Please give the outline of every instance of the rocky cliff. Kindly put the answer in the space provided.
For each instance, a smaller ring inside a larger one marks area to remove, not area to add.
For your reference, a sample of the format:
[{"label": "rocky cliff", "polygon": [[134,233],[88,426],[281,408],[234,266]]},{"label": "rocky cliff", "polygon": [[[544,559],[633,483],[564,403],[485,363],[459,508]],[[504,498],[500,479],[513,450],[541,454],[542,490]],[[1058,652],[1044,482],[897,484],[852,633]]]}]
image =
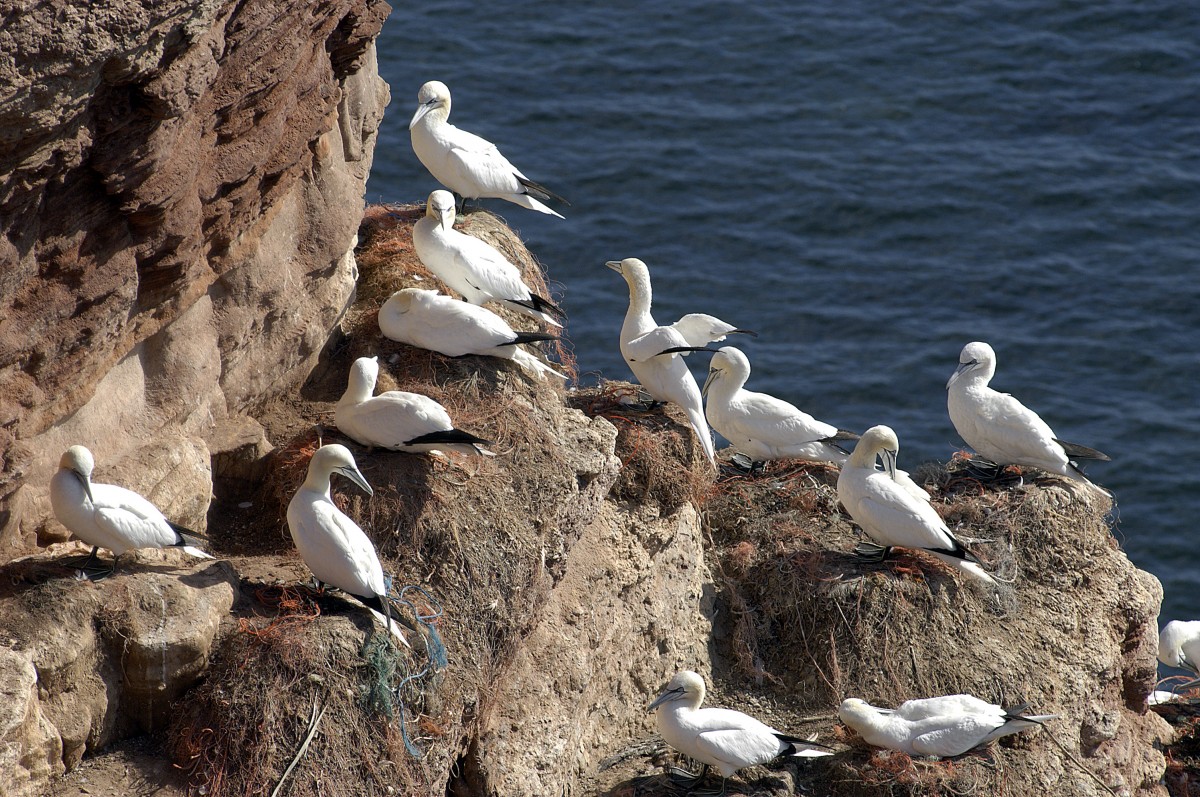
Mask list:
[{"label": "rocky cliff", "polygon": [[[419,206],[363,209],[363,187],[387,92],[374,71],[373,39],[388,11],[382,3],[341,0],[303,5],[250,1],[237,3],[45,4],[3,13],[0,113],[0,547],[0,585],[0,778],[12,793],[267,793],[284,780],[286,794],[670,794],[660,766],[669,759],[643,707],[673,672],[687,666],[711,678],[710,704],[737,705],[789,731],[818,732],[841,752],[810,767],[791,761],[742,773],[760,794],[1161,794],[1163,723],[1142,707],[1154,674],[1158,582],[1131,566],[1110,534],[1107,504],[1082,502],[1054,482],[982,480],[958,463],[927,473],[937,509],[977,545],[1006,583],[985,590],[920,557],[867,566],[847,555],[859,535],[837,507],[829,469],[786,464],[758,478],[712,473],[674,410],[641,412],[622,401],[633,389],[618,382],[580,391],[531,377],[506,360],[446,358],[382,339],[374,319],[381,302],[400,286],[437,286],[413,255],[409,232]],[[352,360],[379,355],[382,387],[422,391],[447,405],[457,425],[493,441],[496,458],[406,456],[351,445],[375,495],[337,489],[337,500],[370,534],[397,586],[414,588],[404,617],[413,650],[384,646],[353,604],[309,591],[281,515],[316,445],[340,438],[331,418]],[[219,562],[196,562],[176,552],[138,554],[105,582],[76,581],[63,561],[65,531],[49,515],[46,486],[62,450],[82,441],[97,453],[99,479],[139,489],[180,522],[207,530]],[[871,752],[835,722],[836,702],[850,694],[882,703],[957,690],[1062,716],[1049,728],[1069,756],[1042,733],[1020,735],[954,762],[924,762]],[[539,266],[500,219],[474,212],[459,226],[505,250],[543,288]],[[546,351],[570,370],[569,346]]]}]

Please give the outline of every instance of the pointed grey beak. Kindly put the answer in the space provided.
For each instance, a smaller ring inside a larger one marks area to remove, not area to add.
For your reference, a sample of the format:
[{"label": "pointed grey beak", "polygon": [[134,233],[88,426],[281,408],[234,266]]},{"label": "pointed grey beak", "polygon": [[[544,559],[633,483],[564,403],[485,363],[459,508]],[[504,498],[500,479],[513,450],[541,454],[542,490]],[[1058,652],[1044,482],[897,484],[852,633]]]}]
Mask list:
[{"label": "pointed grey beak", "polygon": [[709,373],[701,389],[702,397],[706,397],[713,381],[719,378],[720,370],[715,368],[710,368]]},{"label": "pointed grey beak", "polygon": [[965,363],[961,363],[949,379],[946,385],[947,389],[961,376],[974,368],[979,364],[977,360],[972,360]]},{"label": "pointed grey beak", "polygon": [[431,100],[429,102],[419,105],[410,122],[409,127],[410,131],[436,104],[436,100]]},{"label": "pointed grey beak", "polygon": [[884,449],[881,453],[884,469],[893,481],[896,481],[897,459],[898,452],[890,449]]},{"label": "pointed grey beak", "polygon": [[72,472],[80,482],[90,502],[94,504],[94,500],[90,486],[90,479],[85,475],[77,471],[72,470]]},{"label": "pointed grey beak", "polygon": [[341,467],[336,470],[354,483],[370,496],[373,495],[373,490],[365,478],[357,468],[347,467]]},{"label": "pointed grey beak", "polygon": [[622,273],[621,262],[619,261],[607,261],[605,264],[607,267],[619,273]]},{"label": "pointed grey beak", "polygon": [[685,691],[681,688],[675,688],[664,692],[648,706],[647,711],[648,713],[653,711],[661,705],[672,700],[679,698]]}]

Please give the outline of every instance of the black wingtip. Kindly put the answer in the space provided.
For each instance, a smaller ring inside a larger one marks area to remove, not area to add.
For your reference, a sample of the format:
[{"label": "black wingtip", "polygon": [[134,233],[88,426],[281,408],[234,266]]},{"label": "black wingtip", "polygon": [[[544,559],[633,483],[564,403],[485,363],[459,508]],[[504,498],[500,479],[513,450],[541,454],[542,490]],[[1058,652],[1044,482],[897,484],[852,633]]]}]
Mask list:
[{"label": "black wingtip", "polygon": [[760,335],[755,331],[743,329],[735,329],[726,334],[744,334],[756,338]]},{"label": "black wingtip", "polygon": [[503,345],[508,345],[532,343],[537,342],[558,340],[559,336],[553,333],[539,332],[518,332],[513,340]]},{"label": "black wingtip", "polygon": [[562,203],[568,206],[572,206],[569,201],[542,185],[521,176],[516,176],[519,183],[526,189],[526,193],[528,193],[536,198],[544,201],[552,199]]},{"label": "black wingtip", "polygon": [[1072,459],[1088,459],[1102,461],[1111,461],[1111,457],[1098,450],[1085,446],[1064,441],[1056,438],[1051,438],[1061,446],[1065,454]]},{"label": "black wingtip", "polygon": [[451,429],[427,433],[406,441],[404,445],[448,444],[491,445],[493,441],[489,441],[459,429]]},{"label": "black wingtip", "polygon": [[664,354],[697,352],[718,353],[718,350],[705,347],[699,347],[682,346],[678,347],[672,347],[665,349],[654,356],[660,356]]},{"label": "black wingtip", "polygon": [[176,539],[175,546],[185,546],[190,545],[198,547],[205,547],[209,542],[207,537],[177,523],[167,520],[168,526],[176,533]]}]

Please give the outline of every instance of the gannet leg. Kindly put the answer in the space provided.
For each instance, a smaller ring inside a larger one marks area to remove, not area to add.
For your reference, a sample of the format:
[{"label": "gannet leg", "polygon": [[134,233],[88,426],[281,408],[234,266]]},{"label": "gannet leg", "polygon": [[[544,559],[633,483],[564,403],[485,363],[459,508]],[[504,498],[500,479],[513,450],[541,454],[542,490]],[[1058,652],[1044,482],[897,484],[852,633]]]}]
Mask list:
[{"label": "gannet leg", "polygon": [[892,546],[883,546],[870,542],[862,542],[855,546],[854,552],[855,556],[865,561],[874,562],[882,562],[892,553]]}]

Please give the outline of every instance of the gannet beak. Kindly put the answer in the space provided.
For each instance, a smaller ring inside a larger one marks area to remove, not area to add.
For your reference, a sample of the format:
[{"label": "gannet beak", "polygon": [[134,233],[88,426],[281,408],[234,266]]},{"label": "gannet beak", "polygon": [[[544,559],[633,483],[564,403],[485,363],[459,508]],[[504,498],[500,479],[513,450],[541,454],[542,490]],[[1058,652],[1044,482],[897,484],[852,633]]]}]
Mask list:
[{"label": "gannet beak", "polygon": [[436,104],[436,100],[431,100],[429,102],[419,105],[410,122],[409,127],[410,131]]},{"label": "gannet beak", "polygon": [[337,471],[352,481],[370,496],[373,495],[373,490],[365,478],[357,468],[347,466],[339,468]]},{"label": "gannet beak", "polygon": [[607,267],[619,273],[622,273],[621,261],[607,261],[605,264]]},{"label": "gannet beak", "polygon": [[81,483],[89,501],[94,504],[94,500],[90,486],[90,479],[82,473],[73,470],[72,472]]},{"label": "gannet beak", "polygon": [[701,392],[702,396],[706,398],[711,385],[715,379],[719,378],[720,370],[712,367],[702,387]]},{"label": "gannet beak", "polygon": [[974,368],[979,364],[977,360],[972,360],[965,363],[961,363],[952,375],[946,384],[947,389],[961,376]]},{"label": "gannet beak", "polygon": [[651,712],[664,703],[676,699],[681,696],[685,691],[681,688],[675,688],[664,692],[647,707],[647,713]]},{"label": "gannet beak", "polygon": [[886,449],[881,452],[883,461],[884,469],[892,480],[896,481],[897,461],[898,452],[890,449]]}]

